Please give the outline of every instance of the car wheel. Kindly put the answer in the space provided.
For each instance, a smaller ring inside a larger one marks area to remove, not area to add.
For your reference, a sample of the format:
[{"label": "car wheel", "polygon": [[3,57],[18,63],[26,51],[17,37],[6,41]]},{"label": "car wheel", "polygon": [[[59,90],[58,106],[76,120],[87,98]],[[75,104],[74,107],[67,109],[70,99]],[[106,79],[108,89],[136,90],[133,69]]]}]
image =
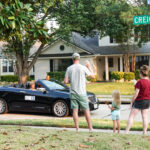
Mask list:
[{"label": "car wheel", "polygon": [[54,115],[58,117],[65,117],[69,115],[69,108],[65,101],[61,100],[56,101],[53,105],[53,106],[52,110]]},{"label": "car wheel", "polygon": [[7,104],[5,100],[0,98],[0,114],[7,113],[8,111],[8,109]]}]

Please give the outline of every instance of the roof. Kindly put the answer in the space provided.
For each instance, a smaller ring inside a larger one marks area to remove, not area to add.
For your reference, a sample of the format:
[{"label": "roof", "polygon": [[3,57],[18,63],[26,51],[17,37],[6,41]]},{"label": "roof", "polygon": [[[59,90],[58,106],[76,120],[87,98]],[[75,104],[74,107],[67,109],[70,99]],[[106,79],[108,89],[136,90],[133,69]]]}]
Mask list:
[{"label": "roof", "polygon": [[145,54],[150,53],[150,44],[144,44],[141,48],[137,47],[136,48],[135,50],[132,45],[131,47],[130,45],[130,50],[128,51],[125,46],[119,46],[121,45],[115,46],[103,46],[97,47],[94,51],[95,54],[106,55],[124,54],[128,52],[131,54],[135,54],[133,53],[140,54]]},{"label": "roof", "polygon": [[[70,39],[70,43],[84,50],[83,56],[85,55],[118,55],[126,53],[125,48],[126,50],[125,46],[116,45],[104,46],[99,46],[99,37],[98,33],[97,33],[91,37],[89,36],[82,36],[78,33],[73,32],[71,37]],[[143,44],[141,48],[136,48],[136,50],[133,49],[133,46],[130,46],[130,50],[129,53],[144,54],[150,54],[150,43],[146,43],[148,44]],[[56,54],[56,55],[47,54],[47,55],[40,54],[39,57],[56,57],[71,56],[71,54],[69,52],[67,56],[67,54],[61,55]],[[35,52],[36,52],[40,45],[39,41],[38,43],[37,41],[33,47],[32,47],[30,52],[30,56],[33,56]],[[2,42],[0,42],[0,58],[2,58],[5,56],[2,53],[2,45],[6,43]],[[46,45],[44,49],[51,46],[52,44],[48,45]],[[85,53],[86,50],[89,53],[87,54]],[[59,40],[58,38],[57,40]]]}]

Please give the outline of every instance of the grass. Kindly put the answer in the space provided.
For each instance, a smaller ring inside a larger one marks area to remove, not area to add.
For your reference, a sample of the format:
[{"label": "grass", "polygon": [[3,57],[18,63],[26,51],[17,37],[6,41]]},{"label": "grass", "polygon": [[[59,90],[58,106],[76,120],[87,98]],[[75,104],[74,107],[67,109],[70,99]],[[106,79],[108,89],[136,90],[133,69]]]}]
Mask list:
[{"label": "grass", "polygon": [[116,89],[120,91],[121,95],[132,95],[134,91],[134,87],[133,83],[123,82],[125,83],[109,82],[102,82],[100,83],[91,83],[87,84],[87,91],[94,92],[92,93],[99,94],[112,94],[112,91]]},{"label": "grass", "polygon": [[[72,118],[50,118],[49,120],[45,119],[41,120],[10,120],[0,120],[0,124],[3,125],[20,125],[37,126],[45,126],[54,127],[58,127],[75,128],[74,123]],[[96,119],[92,119],[93,127],[96,129],[112,129],[113,126],[112,121],[113,120]],[[142,124],[142,122],[134,122],[133,126],[132,126],[131,130],[137,130],[141,131],[143,129]],[[84,118],[79,118],[79,124],[81,128],[86,128],[88,127],[86,122]],[[126,127],[127,123],[127,121],[121,121],[121,128],[123,131]],[[148,130],[150,130],[150,123],[149,126]]]},{"label": "grass", "polygon": [[149,150],[150,146],[149,142],[150,140],[150,136],[130,135],[117,134],[107,133],[92,133],[80,132],[78,133],[65,130],[58,130],[38,129],[34,129],[25,127],[9,126],[1,126],[0,135],[0,146],[1,150],[51,150],[49,149],[56,150],[130,150]]}]

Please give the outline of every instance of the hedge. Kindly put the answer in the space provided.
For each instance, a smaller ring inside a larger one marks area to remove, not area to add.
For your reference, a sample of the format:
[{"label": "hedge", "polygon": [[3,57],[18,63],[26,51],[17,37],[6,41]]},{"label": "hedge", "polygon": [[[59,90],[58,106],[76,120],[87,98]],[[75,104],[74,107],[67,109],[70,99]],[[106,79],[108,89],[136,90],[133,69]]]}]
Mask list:
[{"label": "hedge", "polygon": [[139,70],[135,70],[134,75],[135,73],[135,79],[138,80],[140,79],[140,70],[138,69]]},{"label": "hedge", "polygon": [[[135,79],[138,80],[140,79],[140,70],[138,69],[136,70],[135,70],[134,74],[135,72]],[[149,78],[150,76],[150,70],[149,72]]]},{"label": "hedge", "polygon": [[63,81],[65,76],[65,72],[63,71],[61,72],[49,72],[46,74],[50,76],[50,78],[52,78],[59,81]]},{"label": "hedge", "polygon": [[93,79],[89,77],[86,77],[87,80],[91,82],[96,82],[98,78],[98,76],[96,74],[95,77]]},{"label": "hedge", "polygon": [[111,72],[111,79],[120,80],[124,78],[124,72],[120,72],[116,71],[117,72]]},{"label": "hedge", "polygon": [[[3,75],[1,76],[0,77],[1,82],[2,81],[9,82],[17,82],[18,80],[18,76],[16,75]],[[27,80],[30,81],[34,79],[34,77],[28,77]]]},{"label": "hedge", "polygon": [[17,82],[18,80],[18,76],[16,75],[2,75],[1,77],[1,81],[12,82]]},{"label": "hedge", "polygon": [[135,74],[132,72],[125,72],[124,75],[124,80],[129,81],[133,80],[134,78],[135,80]]}]

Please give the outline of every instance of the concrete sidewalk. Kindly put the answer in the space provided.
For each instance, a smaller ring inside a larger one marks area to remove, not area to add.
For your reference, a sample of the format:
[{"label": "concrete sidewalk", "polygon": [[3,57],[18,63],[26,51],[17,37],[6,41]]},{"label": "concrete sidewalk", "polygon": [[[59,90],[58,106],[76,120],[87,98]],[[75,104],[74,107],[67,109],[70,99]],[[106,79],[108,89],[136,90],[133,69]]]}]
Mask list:
[{"label": "concrete sidewalk", "polygon": [[[56,130],[72,131],[76,132],[76,129],[74,128],[68,128],[54,127],[46,127],[32,126],[22,126],[24,127],[37,128],[41,129]],[[102,129],[94,129],[93,132],[96,133],[94,132],[98,133],[96,132],[101,133],[99,132],[108,133],[113,133],[113,131],[109,129],[110,130]],[[142,131],[130,131],[129,134],[135,134],[142,135]],[[90,130],[84,128],[80,128],[79,132],[87,132],[92,133],[88,131]],[[121,130],[120,132],[121,134],[125,134],[125,130]],[[150,131],[149,132],[148,130],[147,135],[150,135]]]},{"label": "concrete sidewalk", "polygon": [[[112,95],[96,95],[96,96],[98,99],[99,103],[103,103],[102,104],[106,102],[104,101],[107,101],[111,103],[113,99],[112,100]],[[129,104],[131,100],[132,96],[130,95],[121,95],[121,103],[124,104]]]}]

